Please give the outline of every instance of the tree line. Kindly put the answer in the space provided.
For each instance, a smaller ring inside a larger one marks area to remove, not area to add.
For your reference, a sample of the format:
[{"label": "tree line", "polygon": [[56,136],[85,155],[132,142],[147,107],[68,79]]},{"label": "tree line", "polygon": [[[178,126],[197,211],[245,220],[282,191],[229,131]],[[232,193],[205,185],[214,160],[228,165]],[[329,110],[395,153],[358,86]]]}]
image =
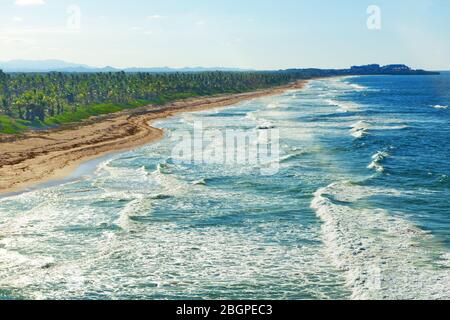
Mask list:
[{"label": "tree line", "polygon": [[6,116],[10,118],[33,122],[44,122],[46,119],[61,115],[75,113],[79,109],[106,103],[121,105],[139,101],[153,103],[163,103],[167,101],[196,96],[204,96],[225,93],[236,93],[249,91],[287,84],[297,78],[295,74],[276,72],[220,72],[156,74],[146,73],[127,73],[123,72],[111,73],[53,73],[31,74],[7,74],[0,71],[0,116]]}]

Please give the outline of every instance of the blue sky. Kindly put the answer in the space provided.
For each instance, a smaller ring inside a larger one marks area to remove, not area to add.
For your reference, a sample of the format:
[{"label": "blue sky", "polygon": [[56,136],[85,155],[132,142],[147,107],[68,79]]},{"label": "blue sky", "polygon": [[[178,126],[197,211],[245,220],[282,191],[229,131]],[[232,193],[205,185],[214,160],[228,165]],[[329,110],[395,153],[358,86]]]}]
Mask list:
[{"label": "blue sky", "polygon": [[[218,66],[269,69],[296,67],[345,67],[356,64],[377,63],[405,63],[418,68],[450,70],[450,1],[446,0],[314,0],[191,0],[187,1],[131,0],[0,0],[0,61],[15,59],[59,59],[96,66],[112,65],[117,67],[140,66]],[[371,5],[377,5],[381,11],[381,30],[370,30],[367,26],[367,8]],[[67,9],[74,4],[80,9],[79,19],[76,11]]]}]

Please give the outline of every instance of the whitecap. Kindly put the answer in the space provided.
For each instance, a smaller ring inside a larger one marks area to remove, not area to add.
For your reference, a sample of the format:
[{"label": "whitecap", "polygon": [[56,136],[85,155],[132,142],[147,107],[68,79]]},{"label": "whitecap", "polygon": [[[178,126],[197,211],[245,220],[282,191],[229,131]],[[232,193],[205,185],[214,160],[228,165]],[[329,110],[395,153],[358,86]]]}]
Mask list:
[{"label": "whitecap", "polygon": [[341,112],[354,112],[360,110],[360,105],[356,104],[357,103],[340,101],[329,99],[325,101],[330,105],[338,107],[338,111]]},{"label": "whitecap", "polygon": [[246,115],[246,118],[253,121],[256,121],[257,119],[256,115],[257,111],[250,111],[252,112],[248,112]]},{"label": "whitecap", "polygon": [[[143,195],[136,195],[136,198],[125,206],[120,212],[118,219],[114,223],[122,229],[125,230],[130,230],[132,222],[130,218],[132,215],[142,214],[145,209],[149,210],[149,203],[145,199]],[[147,207],[144,206],[147,204]]]},{"label": "whitecap", "polygon": [[344,272],[347,286],[352,290],[352,299],[450,299],[450,274],[446,268],[436,268],[433,264],[434,256],[441,256],[443,260],[442,265],[446,265],[450,257],[433,236],[421,230],[409,222],[382,209],[364,207],[360,204],[363,199],[375,195],[384,195],[401,196],[402,193],[394,189],[373,188],[357,185],[350,182],[337,182],[319,190],[315,193],[311,206],[323,222],[322,231],[322,238],[326,246],[326,253],[337,267]]},{"label": "whitecap", "polygon": [[380,173],[385,171],[385,169],[382,164],[383,161],[391,155],[387,152],[383,151],[379,151],[371,157],[373,161],[368,165],[368,169],[373,169],[378,172],[380,172]]},{"label": "whitecap", "polygon": [[351,127],[350,134],[354,137],[358,139],[359,139],[367,135],[371,127],[372,126],[368,123],[364,121],[358,121],[358,122],[352,125]]},{"label": "whitecap", "polygon": [[355,84],[350,84],[350,86],[357,90],[364,90],[368,89],[368,88],[361,85]]},{"label": "whitecap", "polygon": [[200,180],[193,181],[192,184],[195,185],[201,185],[206,186],[206,180],[204,179],[198,179]]},{"label": "whitecap", "polygon": [[291,153],[285,155],[280,157],[279,162],[285,162],[291,159],[304,155],[309,153],[311,151],[306,150],[296,149],[294,148],[291,152]]},{"label": "whitecap", "polygon": [[257,129],[260,130],[267,130],[276,128],[274,124],[270,121],[266,120],[261,120],[257,122],[259,123],[258,124]]},{"label": "whitecap", "polygon": [[275,109],[279,107],[279,104],[277,103],[269,103],[271,104],[267,105],[267,109]]}]

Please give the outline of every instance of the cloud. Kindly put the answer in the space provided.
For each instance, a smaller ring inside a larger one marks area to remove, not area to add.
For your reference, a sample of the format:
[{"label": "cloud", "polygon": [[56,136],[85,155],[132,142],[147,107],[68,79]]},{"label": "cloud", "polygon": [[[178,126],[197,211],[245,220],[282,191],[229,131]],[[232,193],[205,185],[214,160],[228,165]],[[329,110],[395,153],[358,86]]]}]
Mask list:
[{"label": "cloud", "polygon": [[23,18],[21,17],[16,16],[12,18],[13,22],[17,22],[18,23],[23,22]]},{"label": "cloud", "polygon": [[45,1],[43,0],[15,0],[15,5],[20,6],[32,6],[45,5]]},{"label": "cloud", "polygon": [[157,20],[165,18],[165,16],[163,16],[155,14],[155,15],[148,16],[147,18],[153,20]]},{"label": "cloud", "polygon": [[51,35],[66,34],[68,35],[73,34],[77,34],[78,32],[77,30],[73,30],[66,28],[39,28],[23,27],[15,26],[8,28],[0,28],[0,35],[7,37],[8,36],[24,36],[29,37],[27,36]]},{"label": "cloud", "polygon": [[16,37],[6,36],[0,36],[0,43],[4,43],[6,45],[25,45],[27,46],[34,45],[36,42],[37,41],[25,38]]}]

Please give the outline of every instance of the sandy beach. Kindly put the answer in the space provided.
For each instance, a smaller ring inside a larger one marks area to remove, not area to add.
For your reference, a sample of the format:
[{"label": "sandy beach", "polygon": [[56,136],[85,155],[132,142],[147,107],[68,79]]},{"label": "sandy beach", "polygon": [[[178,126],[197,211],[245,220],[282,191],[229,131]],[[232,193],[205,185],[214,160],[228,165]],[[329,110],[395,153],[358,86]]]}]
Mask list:
[{"label": "sandy beach", "polygon": [[181,112],[190,112],[233,105],[242,101],[267,96],[280,94],[287,90],[298,89],[304,87],[304,80],[289,85],[253,92],[238,94],[196,98],[179,101],[162,106],[147,106],[98,117],[94,117],[83,122],[45,131],[31,131],[15,136],[0,134],[0,193],[17,192],[35,184],[65,177],[75,170],[82,162],[113,152],[129,150],[162,139],[164,135],[164,131],[150,126],[151,121],[173,116]]}]

